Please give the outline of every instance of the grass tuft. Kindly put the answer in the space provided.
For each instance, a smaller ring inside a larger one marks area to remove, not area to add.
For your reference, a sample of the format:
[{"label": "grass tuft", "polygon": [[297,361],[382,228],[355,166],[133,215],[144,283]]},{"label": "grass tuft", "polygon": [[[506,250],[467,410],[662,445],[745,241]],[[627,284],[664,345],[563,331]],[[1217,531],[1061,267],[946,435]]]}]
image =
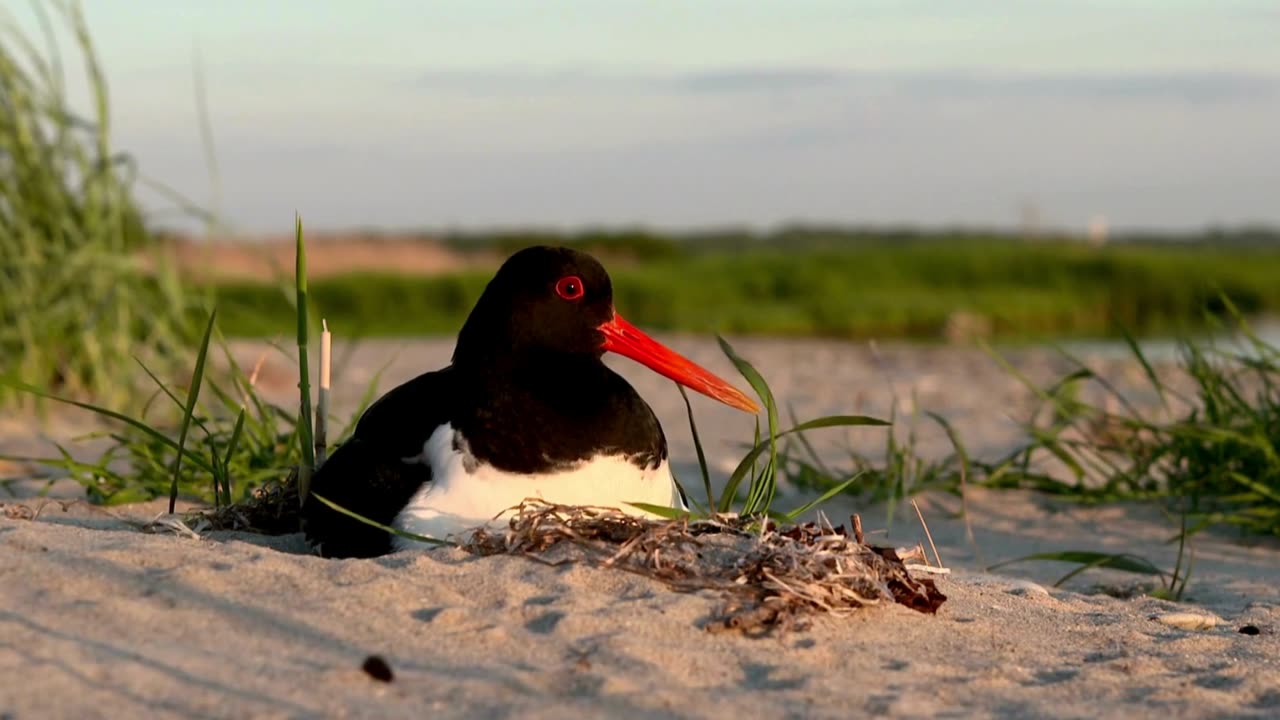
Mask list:
[{"label": "grass tuft", "polygon": [[[1193,559],[1192,536],[1210,527],[1231,528],[1250,535],[1280,535],[1280,351],[1253,332],[1237,307],[1224,295],[1218,301],[1234,323],[1234,340],[1182,339],[1176,364],[1158,371],[1131,334],[1125,342],[1159,402],[1158,407],[1140,408],[1106,379],[1063,351],[1064,357],[1076,365],[1057,380],[1040,387],[988,346],[992,358],[1033,393],[1038,403],[1022,426],[1027,440],[1005,456],[986,460],[969,457],[956,429],[937,413],[927,414],[945,430],[955,452],[942,459],[926,460],[915,449],[914,431],[903,444],[891,428],[882,459],[851,453],[853,470],[864,472],[862,483],[846,484],[847,472],[828,470],[798,455],[784,454],[778,467],[794,486],[829,490],[838,486],[869,501],[888,501],[891,518],[894,504],[928,490],[958,493],[963,503],[966,486],[1029,489],[1084,503],[1138,502],[1155,504],[1177,527],[1168,541],[1178,545],[1176,565],[1167,573],[1133,553],[1112,554],[1070,551],[1032,555],[992,566],[1033,560],[1066,562],[1080,565],[1059,582],[1096,567],[1159,575],[1164,582],[1153,594],[1180,600],[1186,591]],[[1095,405],[1081,400],[1085,384],[1095,384],[1110,401]],[[1190,386],[1191,393],[1178,392],[1175,386]]]},{"label": "grass tuft", "polygon": [[[91,113],[83,116],[70,106],[52,19],[43,3],[32,3],[49,44],[46,55],[24,35],[13,18],[0,11],[0,145],[0,376],[54,393],[118,406],[138,398],[140,389],[130,380],[135,354],[143,347],[150,365],[165,377],[180,366],[183,353],[197,343],[196,294],[179,283],[155,237],[148,232],[132,191],[134,170],[131,159],[111,148],[108,90],[80,6],[75,2],[49,2],[59,20],[70,30],[82,59],[90,93]],[[39,397],[14,391],[16,384],[0,385],[0,405],[12,406]],[[142,261],[143,250],[154,268]]]}]

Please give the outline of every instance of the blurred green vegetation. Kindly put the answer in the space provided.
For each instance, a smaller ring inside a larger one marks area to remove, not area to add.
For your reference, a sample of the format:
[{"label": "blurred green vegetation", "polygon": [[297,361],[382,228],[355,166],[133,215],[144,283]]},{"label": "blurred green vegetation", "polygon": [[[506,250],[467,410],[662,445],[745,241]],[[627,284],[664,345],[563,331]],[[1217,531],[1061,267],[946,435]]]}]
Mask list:
[{"label": "blurred green vegetation", "polygon": [[[136,259],[137,250],[157,247],[132,192],[137,173],[130,157],[112,148],[109,99],[104,75],[78,3],[50,2],[50,10],[33,3],[48,45],[47,49],[25,35],[0,11],[0,379],[14,378],[72,396],[91,396],[115,402],[134,396],[128,377],[136,368],[136,357],[145,356],[156,371],[165,374],[179,367],[179,357],[198,337],[198,325],[189,322],[188,312],[198,304],[156,251],[150,269]],[[70,31],[91,102],[87,112],[79,113],[68,102],[66,68],[76,66],[65,61],[52,38],[58,23]],[[0,405],[9,405],[23,397],[0,385]]]},{"label": "blurred green vegetation", "polygon": [[[639,325],[655,330],[847,338],[941,338],[953,313],[977,316],[981,332],[1000,339],[1030,340],[1065,337],[1114,337],[1125,329],[1141,335],[1173,334],[1203,328],[1207,315],[1221,312],[1220,291],[1247,314],[1278,310],[1280,300],[1280,246],[1212,243],[1114,243],[1096,247],[1078,241],[936,236],[843,239],[779,237],[748,241],[732,235],[674,241],[654,235],[594,233],[583,236],[511,234],[489,243],[451,241],[454,246],[508,251],[534,243],[569,244],[593,251],[610,268],[618,310]],[[355,274],[312,279],[315,308],[347,337],[454,333],[491,276],[487,269],[437,276]],[[286,294],[274,285],[230,282],[218,286],[219,304],[228,333],[249,336],[269,335],[288,325],[293,309]]]}]

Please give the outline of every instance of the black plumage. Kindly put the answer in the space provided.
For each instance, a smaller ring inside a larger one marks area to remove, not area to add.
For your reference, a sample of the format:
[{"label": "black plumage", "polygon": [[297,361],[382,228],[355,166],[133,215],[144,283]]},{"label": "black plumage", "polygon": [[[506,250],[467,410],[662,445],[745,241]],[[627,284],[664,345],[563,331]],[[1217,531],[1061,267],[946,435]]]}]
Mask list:
[{"label": "black plumage", "polygon": [[604,453],[624,455],[635,466],[652,468],[667,459],[667,443],[657,417],[629,383],[601,361],[605,350],[619,351],[720,400],[748,410],[755,406],[727,384],[649,340],[619,318],[614,310],[611,281],[603,266],[589,255],[570,249],[538,246],[511,255],[489,283],[459,333],[450,366],[418,376],[389,391],[366,410],[349,439],[336,449],[312,479],[312,494],[302,506],[305,535],[328,557],[370,557],[393,550],[391,534],[335,511],[315,499],[314,493],[376,522],[389,526],[417,491],[432,480],[430,464],[411,461],[424,453],[424,443],[440,426],[449,423],[467,446],[469,462],[486,464],[506,472],[532,475],[552,471]]}]

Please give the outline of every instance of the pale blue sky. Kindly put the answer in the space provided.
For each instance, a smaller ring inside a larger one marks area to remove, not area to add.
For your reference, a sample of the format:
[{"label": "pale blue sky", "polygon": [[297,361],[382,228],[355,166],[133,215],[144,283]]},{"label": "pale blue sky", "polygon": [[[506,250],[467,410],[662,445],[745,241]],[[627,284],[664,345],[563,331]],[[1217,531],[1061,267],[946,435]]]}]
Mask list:
[{"label": "pale blue sky", "polygon": [[[143,170],[208,204],[213,197],[197,129],[192,74],[194,48],[202,53],[221,176],[221,206],[230,222],[247,231],[287,231],[296,208],[312,226],[438,227],[451,225],[633,223],[672,227],[793,221],[1013,225],[1024,200],[1036,202],[1046,223],[1079,228],[1101,213],[1115,226],[1200,227],[1209,223],[1280,222],[1280,3],[1271,0],[1083,0],[685,1],[538,1],[84,0],[111,84],[117,145],[138,155]],[[31,14],[21,1],[7,0],[24,20]]]}]

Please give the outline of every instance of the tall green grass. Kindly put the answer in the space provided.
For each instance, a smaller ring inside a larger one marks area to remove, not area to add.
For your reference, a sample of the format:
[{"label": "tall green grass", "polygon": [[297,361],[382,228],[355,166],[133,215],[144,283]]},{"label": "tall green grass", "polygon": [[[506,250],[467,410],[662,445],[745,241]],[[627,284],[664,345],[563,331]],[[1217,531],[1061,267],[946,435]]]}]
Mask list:
[{"label": "tall green grass", "polygon": [[[75,407],[100,418],[108,428],[74,440],[107,439],[106,448],[95,458],[80,461],[70,445],[57,443],[58,455],[45,457],[11,456],[4,458],[61,470],[84,487],[91,502],[108,505],[145,501],[162,497],[191,501],[220,508],[249,499],[255,490],[284,480],[291,468],[301,465],[304,440],[295,412],[264,400],[254,387],[254,372],[236,365],[224,340],[217,335],[212,314],[208,319],[209,338],[185,357],[192,367],[190,385],[173,385],[151,373],[155,393],[140,413],[119,410],[109,404],[81,401],[47,392],[32,386],[1,380],[10,389]],[[204,371],[210,352],[223,352],[229,370],[220,378]]]},{"label": "tall green grass", "polygon": [[[639,263],[610,263],[618,302],[639,322],[655,330],[847,338],[943,338],[957,312],[981,318],[993,339],[1028,340],[1075,337],[1120,337],[1125,329],[1144,335],[1187,332],[1205,328],[1205,311],[1222,314],[1221,292],[1248,314],[1280,310],[1280,251],[1202,247],[1091,247],[1083,244],[923,240],[898,246],[882,243],[787,251],[771,248],[692,253],[675,259],[657,257]],[[474,271],[433,277],[357,274],[313,279],[309,291],[328,311],[330,319],[364,336],[446,333],[457,327],[483,289],[489,273]],[[268,335],[291,320],[292,309],[271,285],[229,281],[218,286],[227,333],[249,336]]]},{"label": "tall green grass", "polygon": [[[1078,368],[1046,389],[1032,386],[1050,412],[1051,421],[1041,426],[1026,424],[1032,440],[1008,459],[1013,463],[1028,468],[1038,455],[1053,457],[1068,469],[1064,477],[1024,476],[1039,489],[1087,501],[1151,500],[1193,520],[1192,533],[1209,526],[1229,526],[1251,534],[1280,535],[1280,350],[1259,337],[1229,300],[1224,299],[1235,333],[1235,340],[1185,340],[1180,343],[1174,381],[1158,372],[1132,337],[1128,346],[1164,407],[1145,411],[1136,407],[1108,381],[1075,360]],[[1117,400],[1112,409],[1078,400],[1082,383],[1093,383]],[[1190,386],[1191,394],[1179,394],[1178,385]]]},{"label": "tall green grass", "polygon": [[[119,403],[138,396],[130,378],[135,356],[143,356],[163,375],[176,368],[179,355],[198,341],[200,326],[192,321],[188,290],[168,271],[160,253],[150,255],[158,267],[150,271],[138,263],[137,252],[155,247],[131,191],[134,169],[128,157],[112,149],[108,90],[80,7],[70,2],[47,3],[75,37],[90,91],[90,114],[82,116],[70,106],[51,17],[42,3],[34,3],[48,46],[48,55],[20,31],[13,18],[0,12],[0,201],[0,375],[60,393]],[[0,386],[0,406],[24,397]]]},{"label": "tall green grass", "polygon": [[[298,342],[297,363],[301,401],[298,412],[266,401],[255,388],[257,367],[247,371],[235,361],[227,342],[217,328],[217,311],[207,314],[201,339],[182,356],[190,368],[189,382],[180,386],[161,378],[140,360],[136,362],[153,384],[150,398],[137,415],[107,402],[87,402],[14,380],[0,378],[1,388],[79,408],[109,423],[109,429],[89,436],[110,439],[106,448],[95,460],[79,461],[69,447],[58,444],[58,456],[3,458],[60,469],[84,486],[91,501],[109,505],[168,497],[172,513],[179,498],[218,508],[245,502],[266,486],[281,486],[296,469],[301,483],[314,464],[313,422],[307,349],[311,338],[305,277],[305,250],[300,218],[296,224],[298,269],[296,330]],[[213,352],[221,353],[226,368],[216,373],[208,370]],[[372,380],[354,417],[372,400],[377,376]],[[353,428],[354,418],[336,435],[339,441]]]}]

